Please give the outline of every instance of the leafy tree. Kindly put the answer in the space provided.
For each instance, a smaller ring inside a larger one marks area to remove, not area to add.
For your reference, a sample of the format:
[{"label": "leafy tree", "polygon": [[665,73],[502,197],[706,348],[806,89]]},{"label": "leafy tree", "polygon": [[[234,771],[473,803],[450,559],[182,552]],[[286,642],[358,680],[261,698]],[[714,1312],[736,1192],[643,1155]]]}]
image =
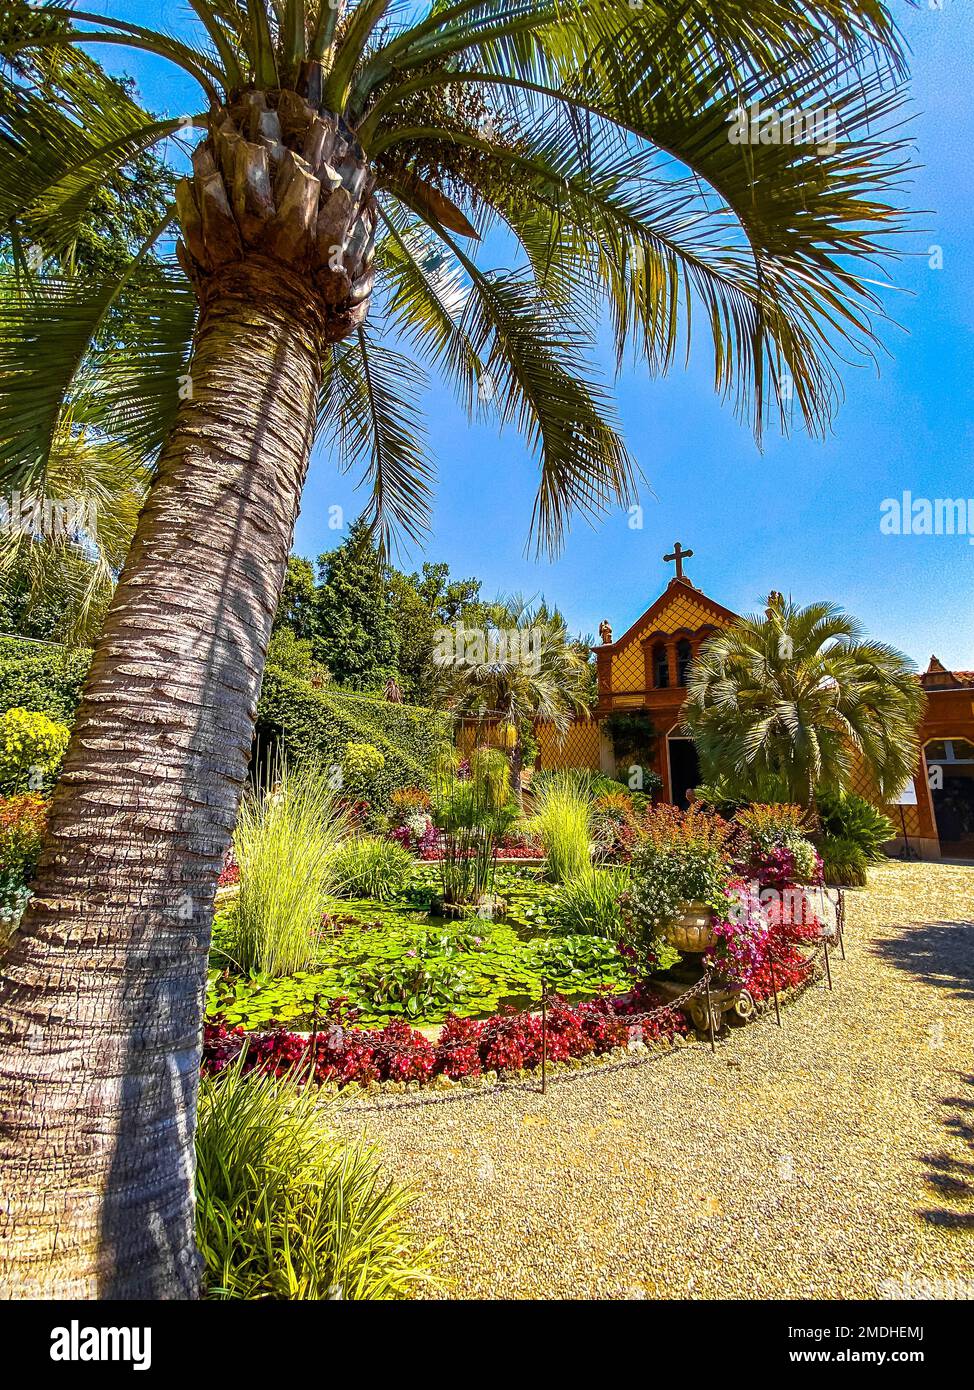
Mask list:
[{"label": "leafy tree", "polygon": [[[618,351],[665,371],[689,338],[690,307],[713,341],[716,389],[732,395],[756,428],[795,409],[812,428],[826,428],[837,398],[836,362],[871,348],[876,258],[902,224],[898,116],[901,46],[880,0],[701,0],[691,5],[660,0],[467,0],[394,9],[390,0],[360,0],[344,13],[321,0],[190,0],[200,24],[188,41],[71,7],[6,5],[0,33],[0,224],[45,254],[41,273],[25,270],[0,305],[0,481],[39,485],[57,432],[69,417],[154,468],[154,481],[103,628],[50,816],[50,843],[0,994],[5,1063],[0,1075],[0,1286],[25,1295],[192,1296],[200,1286],[192,1227],[192,1135],[212,898],[245,778],[258,691],[315,430],[371,481],[366,516],[379,530],[423,534],[433,477],[417,409],[428,366],[443,373],[469,408],[520,429],[541,466],[533,532],[542,547],[557,546],[573,511],[593,518],[634,497],[638,468],[617,433],[608,391],[592,370],[589,349],[606,308]],[[78,281],[54,273],[100,189],[135,157],[180,134],[179,120],[155,120],[96,72],[67,58],[90,43],[126,43],[176,63],[201,89],[191,174],[177,185],[175,216],[116,279]],[[801,143],[735,145],[727,121],[739,104],[795,109],[829,92],[841,134],[832,153]],[[169,224],[179,228],[178,263],[142,286],[121,353],[101,331],[147,256],[166,249]],[[497,226],[519,242],[518,270],[482,268],[475,244]],[[56,86],[23,77],[29,54],[59,66]]]},{"label": "leafy tree", "polygon": [[284,628],[290,629],[298,639],[309,640],[314,636],[317,595],[314,568],[310,560],[291,555],[288,560],[282,592],[274,622],[274,633]]},{"label": "leafy tree", "polygon": [[389,608],[382,562],[366,524],[359,520],[351,527],[346,541],[334,551],[319,557],[318,566],[320,582],[316,596],[313,647],[315,658],[326,666],[337,683],[356,689],[375,689],[395,672],[397,650],[395,630]]},{"label": "leafy tree", "polygon": [[434,662],[438,630],[461,622],[471,626],[483,626],[488,617],[488,606],[480,598],[481,581],[474,579],[450,580],[448,565],[424,563],[421,572],[408,575],[390,567],[388,578],[389,601],[398,644],[398,672],[405,698],[417,704],[437,706],[449,692],[450,682],[444,682],[443,671]]},{"label": "leafy tree", "polygon": [[684,712],[684,728],[695,740],[707,782],[716,781],[732,797],[760,800],[776,787],[786,800],[814,810],[816,793],[848,791],[858,754],[883,798],[891,799],[914,772],[919,755],[918,731],[926,701],[912,662],[889,646],[865,640],[858,621],[827,602],[801,608],[773,593],[764,617],[750,616],[707,641],[693,665]]}]

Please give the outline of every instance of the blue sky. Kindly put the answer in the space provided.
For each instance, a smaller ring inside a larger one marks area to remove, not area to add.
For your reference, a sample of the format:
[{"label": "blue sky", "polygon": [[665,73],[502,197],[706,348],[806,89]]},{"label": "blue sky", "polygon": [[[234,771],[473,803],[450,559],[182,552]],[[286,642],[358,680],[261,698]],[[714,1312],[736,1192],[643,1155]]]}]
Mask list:
[{"label": "blue sky", "polygon": [[[445,559],[457,575],[481,577],[486,595],[519,590],[558,601],[573,628],[592,634],[607,617],[618,635],[654,600],[673,570],[661,562],[677,537],[696,552],[686,571],[712,597],[738,612],[753,611],[772,587],[804,602],[827,597],[859,616],[871,634],[893,643],[924,665],[933,651],[948,665],[974,669],[974,547],[965,536],[884,535],[880,531],[880,503],[909,490],[916,498],[968,498],[974,524],[974,255],[970,235],[974,118],[970,98],[974,12],[960,0],[920,0],[916,10],[892,0],[912,49],[913,128],[919,166],[907,199],[920,212],[905,247],[912,254],[891,271],[898,291],[887,295],[888,310],[901,326],[887,329],[881,369],[844,369],[845,400],[826,441],[769,433],[760,452],[747,428],[714,396],[705,352],[661,381],[631,368],[616,383],[625,436],[645,475],[643,530],[632,530],[619,512],[593,530],[577,521],[556,561],[526,558],[525,546],[538,467],[514,431],[469,424],[447,388],[434,384],[427,399],[431,439],[439,470],[432,534],[425,555],[406,552],[402,564]],[[337,542],[328,525],[328,507],[338,503],[352,519],[362,499],[321,450],[313,461],[295,539],[296,552],[313,556]],[[156,61],[100,47],[99,58],[136,76],[147,105],[172,115],[196,108],[191,83]],[[163,0],[114,0],[99,7],[114,16],[179,29],[185,8]],[[931,269],[929,248],[941,247],[943,268]],[[491,245],[481,264],[499,265]]]}]

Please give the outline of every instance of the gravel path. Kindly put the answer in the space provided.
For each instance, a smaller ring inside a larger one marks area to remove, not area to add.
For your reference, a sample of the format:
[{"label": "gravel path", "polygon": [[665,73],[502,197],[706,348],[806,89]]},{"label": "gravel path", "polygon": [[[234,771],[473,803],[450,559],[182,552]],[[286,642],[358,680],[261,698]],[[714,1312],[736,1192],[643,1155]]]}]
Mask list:
[{"label": "gravel path", "polygon": [[733,1032],[713,1058],[706,1044],[695,1044],[636,1067],[570,1077],[547,1093],[520,1091],[364,1114],[350,1106],[342,1123],[379,1141],[389,1175],[419,1187],[416,1221],[424,1235],[443,1237],[442,1269],[458,1298],[789,1298],[974,1297],[974,867],[888,863],[873,871],[870,889],[848,894],[847,960],[834,963],[834,994],[815,986],[785,1011],[780,1032],[771,1018]]}]

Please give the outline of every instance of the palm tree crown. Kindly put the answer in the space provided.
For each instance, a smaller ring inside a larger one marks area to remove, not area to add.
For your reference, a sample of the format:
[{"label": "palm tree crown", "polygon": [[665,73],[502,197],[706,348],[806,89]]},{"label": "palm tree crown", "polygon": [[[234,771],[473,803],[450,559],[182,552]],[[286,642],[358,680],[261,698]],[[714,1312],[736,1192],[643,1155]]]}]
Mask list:
[{"label": "palm tree crown", "polygon": [[[837,397],[833,362],[838,350],[869,350],[878,303],[871,260],[901,223],[887,196],[902,170],[901,143],[889,130],[899,103],[900,43],[880,0],[758,0],[744,9],[714,0],[574,0],[459,0],[417,9],[389,0],[190,0],[199,26],[189,41],[63,4],[38,8],[20,0],[0,26],[0,219],[11,253],[0,302],[0,472],[39,489],[65,414],[152,463],[174,417],[197,304],[207,279],[235,258],[258,253],[315,281],[331,316],[319,421],[345,468],[363,468],[370,482],[369,519],[387,531],[423,534],[433,474],[418,408],[428,366],[445,375],[469,410],[518,426],[538,457],[542,474],[533,519],[538,544],[556,547],[572,510],[594,516],[633,497],[639,470],[617,433],[611,402],[587,355],[606,310],[620,364],[630,351],[659,373],[701,332],[712,338],[716,390],[732,395],[758,431],[774,411],[785,425],[794,402],[809,427],[825,427]],[[169,214],[116,280],[78,282],[63,273],[82,218],[101,182],[146,150],[162,145],[192,167]],[[164,57],[194,77],[202,93],[199,112],[157,120],[103,81],[86,51],[95,45],[126,45]],[[727,121],[757,100],[766,108],[832,108],[840,136],[831,153],[804,143],[732,144]],[[482,269],[471,247],[497,227],[519,244],[515,270]],[[113,305],[126,294],[132,344],[120,355],[100,332]],[[175,227],[184,271],[142,276],[147,257],[168,247]]]},{"label": "palm tree crown", "polygon": [[707,779],[718,778],[735,795],[762,800],[777,786],[787,800],[812,807],[816,790],[849,790],[858,755],[882,797],[891,799],[914,772],[919,754],[918,731],[925,701],[912,662],[886,645],[865,640],[857,621],[827,602],[801,608],[773,593],[765,617],[750,616],[707,642],[693,666],[684,715],[685,730],[694,737]]}]

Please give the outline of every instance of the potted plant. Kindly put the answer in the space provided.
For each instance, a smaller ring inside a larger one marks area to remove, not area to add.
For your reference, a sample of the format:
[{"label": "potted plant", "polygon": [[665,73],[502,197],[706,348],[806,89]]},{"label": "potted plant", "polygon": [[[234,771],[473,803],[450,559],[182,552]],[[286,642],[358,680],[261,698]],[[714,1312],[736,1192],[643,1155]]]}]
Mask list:
[{"label": "potted plant", "polygon": [[728,843],[732,828],[720,818],[694,808],[685,813],[671,807],[654,807],[645,814],[642,827],[643,837],[632,856],[632,884],[625,903],[636,932],[645,940],[660,937],[680,953],[702,953],[716,945],[715,922],[726,907],[726,886],[732,869]]}]

